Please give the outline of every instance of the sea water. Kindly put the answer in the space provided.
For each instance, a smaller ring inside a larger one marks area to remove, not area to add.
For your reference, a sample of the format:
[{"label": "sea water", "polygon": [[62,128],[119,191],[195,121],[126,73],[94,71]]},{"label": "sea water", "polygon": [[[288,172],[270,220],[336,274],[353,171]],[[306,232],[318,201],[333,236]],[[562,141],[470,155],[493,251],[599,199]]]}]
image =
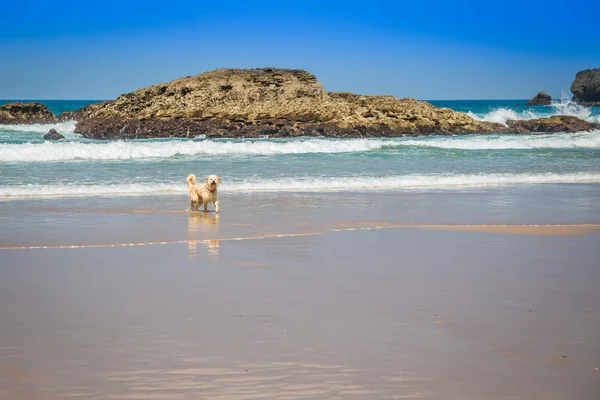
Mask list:
[{"label": "sea water", "polygon": [[[600,131],[538,135],[478,134],[463,136],[441,136],[383,139],[332,139],[326,138],[264,139],[169,139],[102,141],[84,139],[74,133],[76,122],[70,121],[58,124],[0,125],[0,200],[48,196],[112,196],[187,193],[185,178],[191,172],[201,178],[209,173],[222,176],[221,192],[286,191],[310,192],[328,191],[459,190],[463,188],[529,185],[541,185],[551,183],[600,183]],[[583,107],[564,99],[549,106],[524,106],[525,100],[430,101],[434,105],[464,112],[479,120],[505,124],[508,119],[529,119],[553,115],[572,115],[591,122],[600,122],[600,107]],[[55,113],[74,110],[93,101],[41,101]],[[43,136],[52,127],[67,138],[56,142],[43,141]]]}]

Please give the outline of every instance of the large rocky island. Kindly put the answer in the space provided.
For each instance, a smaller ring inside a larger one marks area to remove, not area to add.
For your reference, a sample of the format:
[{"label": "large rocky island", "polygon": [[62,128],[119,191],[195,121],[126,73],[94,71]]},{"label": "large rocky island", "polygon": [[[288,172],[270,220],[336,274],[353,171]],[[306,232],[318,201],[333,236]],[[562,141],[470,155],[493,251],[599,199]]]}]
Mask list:
[{"label": "large rocky island", "polygon": [[329,92],[324,90],[314,75],[302,70],[263,68],[259,69],[219,69],[192,77],[185,77],[167,83],[155,85],[119,96],[116,100],[93,104],[76,111],[54,116],[44,105],[37,103],[13,103],[0,106],[0,123],[52,123],[73,119],[77,121],[75,132],[92,139],[125,139],[167,137],[193,137],[204,135],[209,138],[224,137],[285,137],[308,136],[346,137],[387,137],[429,135],[454,135],[478,133],[524,133],[577,132],[600,128],[599,124],[592,124],[574,117],[556,116],[528,121],[510,121],[505,125],[475,120],[464,113],[434,106],[429,103],[408,98],[401,99],[387,95],[373,96],[359,95],[346,92]]},{"label": "large rocky island", "polygon": [[464,114],[412,99],[400,99],[390,96],[363,96],[350,93],[337,93],[325,91],[314,75],[302,70],[264,68],[260,69],[219,69],[192,77],[181,78],[168,83],[155,85],[119,96],[116,100],[88,106],[77,113],[78,124],[75,131],[88,138],[107,139],[160,137],[164,136],[189,137],[204,135],[211,137],[257,137],[263,135],[274,137],[305,136],[326,136],[343,137],[481,133],[503,130],[507,127],[477,121]]}]

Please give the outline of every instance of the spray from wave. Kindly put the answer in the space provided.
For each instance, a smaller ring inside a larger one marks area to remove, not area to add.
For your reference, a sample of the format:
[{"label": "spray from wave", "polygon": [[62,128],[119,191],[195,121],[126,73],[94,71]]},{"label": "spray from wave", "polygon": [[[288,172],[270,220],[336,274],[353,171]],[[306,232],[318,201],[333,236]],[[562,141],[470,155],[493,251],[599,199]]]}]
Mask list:
[{"label": "spray from wave", "polygon": [[567,94],[563,93],[560,100],[556,100],[552,102],[551,107],[554,111],[554,115],[561,115],[574,116],[591,123],[600,123],[600,115],[593,115],[591,108],[580,105],[572,101]]},{"label": "spray from wave", "polygon": [[[417,175],[378,177],[363,177],[327,178],[315,179],[314,177],[279,179],[255,179],[251,181],[242,181],[225,183],[220,186],[219,190],[226,193],[279,192],[341,192],[350,190],[355,191],[415,190],[424,189],[451,189],[505,186],[530,184],[567,183],[600,183],[600,173],[577,173],[565,174],[547,173],[545,174],[470,174],[448,175]],[[68,196],[128,196],[174,194],[186,195],[187,189],[179,181],[147,184],[129,183],[79,184],[75,183],[62,185],[20,185],[0,187],[0,198],[14,198]]]},{"label": "spray from wave", "polygon": [[528,120],[557,115],[573,116],[592,123],[600,123],[600,115],[593,115],[592,109],[573,102],[567,94],[563,93],[560,100],[553,100],[550,106],[546,107],[527,108],[519,111],[511,108],[498,108],[484,114],[477,114],[471,111],[467,112],[468,115],[479,121],[497,123],[507,125],[507,120]]},{"label": "spray from wave", "polygon": [[542,116],[531,110],[527,110],[519,112],[511,109],[505,108],[498,108],[488,113],[483,115],[479,115],[470,111],[466,114],[478,121],[496,123],[507,125],[507,120],[527,120],[539,118]]}]

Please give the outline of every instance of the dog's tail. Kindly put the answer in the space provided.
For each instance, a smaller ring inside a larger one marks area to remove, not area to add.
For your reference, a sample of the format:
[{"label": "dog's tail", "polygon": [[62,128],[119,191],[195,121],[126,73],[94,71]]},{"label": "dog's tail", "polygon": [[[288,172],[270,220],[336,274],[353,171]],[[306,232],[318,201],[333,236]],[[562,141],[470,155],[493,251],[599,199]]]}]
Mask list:
[{"label": "dog's tail", "polygon": [[196,180],[196,176],[194,174],[190,174],[186,179],[189,188],[190,187],[194,185]]}]

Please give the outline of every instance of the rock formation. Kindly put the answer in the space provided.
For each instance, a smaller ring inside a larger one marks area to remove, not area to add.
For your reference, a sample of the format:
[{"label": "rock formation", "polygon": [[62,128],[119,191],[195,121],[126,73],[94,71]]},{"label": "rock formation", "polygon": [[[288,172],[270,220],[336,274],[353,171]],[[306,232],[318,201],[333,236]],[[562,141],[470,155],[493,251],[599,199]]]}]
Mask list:
[{"label": "rock formation", "polygon": [[60,122],[65,122],[74,119],[75,115],[76,115],[76,111],[64,111],[66,112],[62,112],[56,116],[57,121]]},{"label": "rock formation", "polygon": [[348,93],[336,93],[324,91],[314,75],[302,70],[264,68],[260,69],[219,69],[192,77],[181,78],[168,83],[155,85],[119,96],[116,100],[90,105],[78,111],[76,132],[88,138],[105,139],[167,137],[193,137],[200,134],[209,137],[253,137],[268,135],[273,137],[314,136],[354,137],[486,133],[507,131],[506,126],[477,121],[463,113],[444,108],[437,108],[428,103],[411,99],[399,99],[392,96],[365,96]]},{"label": "rock formation", "polygon": [[0,124],[45,124],[58,122],[55,115],[43,104],[33,102],[27,103],[16,102],[14,103],[8,103],[0,106]]},{"label": "rock formation", "polygon": [[55,129],[51,128],[47,134],[45,134],[43,138],[46,140],[60,140],[65,138],[62,134],[58,133]]},{"label": "rock formation", "polygon": [[542,91],[535,96],[526,103],[526,105],[549,105],[551,104],[552,100],[551,96],[546,93]]},{"label": "rock formation", "polygon": [[600,68],[590,69],[581,71],[577,73],[575,79],[571,85],[570,89],[574,96],[573,99],[580,104],[590,106],[600,106]]},{"label": "rock formation", "polygon": [[570,133],[595,130],[600,128],[600,124],[590,123],[573,116],[553,116],[549,117],[530,120],[510,120],[506,122],[513,133],[548,133],[565,132]]},{"label": "rock formation", "polygon": [[[0,124],[35,123],[53,123],[71,120],[78,121],[75,132],[92,139],[125,139],[167,137],[194,137],[202,134],[208,137],[286,137],[309,136],[348,137],[385,137],[482,133],[574,132],[598,129],[597,124],[591,124],[574,117],[558,116],[526,121],[508,121],[507,125],[478,121],[461,112],[456,112],[448,108],[438,108],[428,103],[408,98],[401,99],[391,96],[366,96],[343,92],[326,92],[313,74],[300,70],[264,68],[260,69],[219,69],[192,77],[184,77],[168,83],[155,85],[120,96],[115,100],[90,105],[76,111],[61,113],[57,118],[44,105],[37,103],[13,103],[0,106]],[[550,101],[550,97],[541,91],[532,101]]]}]

